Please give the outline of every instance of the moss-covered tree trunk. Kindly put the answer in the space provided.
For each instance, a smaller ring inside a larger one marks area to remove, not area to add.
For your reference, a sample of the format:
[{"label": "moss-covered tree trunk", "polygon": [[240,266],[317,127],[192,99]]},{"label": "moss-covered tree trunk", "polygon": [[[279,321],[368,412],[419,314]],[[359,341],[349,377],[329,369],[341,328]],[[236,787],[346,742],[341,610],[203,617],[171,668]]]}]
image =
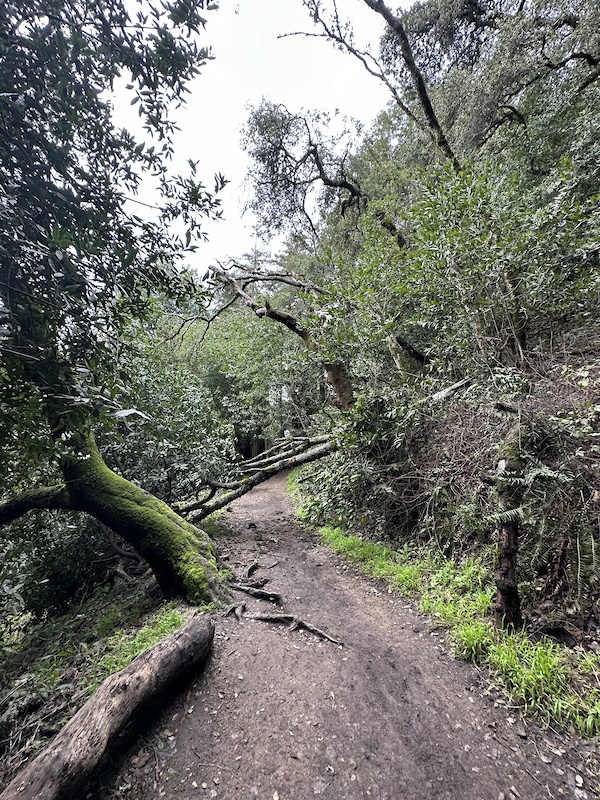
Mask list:
[{"label": "moss-covered tree trunk", "polygon": [[80,444],[77,454],[64,457],[61,465],[66,484],[70,507],[90,514],[124,538],[150,565],[165,596],[169,597],[182,596],[192,604],[208,603],[225,596],[226,591],[220,582],[216,551],[208,535],[176,514],[168,505],[111,470],[104,462],[91,436],[86,436]]},{"label": "moss-covered tree trunk", "polygon": [[[58,455],[65,484],[22,492],[0,506],[0,524],[9,522],[34,508],[69,509],[87,512],[123,537],[150,565],[166,597],[182,596],[193,604],[210,603],[226,594],[220,583],[216,552],[208,536],[180,517],[167,505],[109,469],[101,457],[92,434],[93,416],[91,398],[86,395],[87,389],[80,384],[75,359],[79,357],[77,346],[65,358],[62,339],[68,339],[67,331],[72,310],[69,306],[64,315],[52,316],[49,312],[53,304],[23,292],[32,302],[6,297],[6,305],[10,310],[11,344],[10,352],[18,357],[8,361],[8,375],[17,387],[25,383],[38,391],[41,410],[48,422],[50,435],[56,444],[52,456]],[[85,316],[76,319],[75,329],[84,325]],[[15,264],[11,268],[15,271],[30,268]],[[86,270],[82,268],[82,285],[86,284]],[[89,371],[87,362],[83,361],[85,372]],[[94,332],[88,345],[92,348]]]},{"label": "moss-covered tree trunk", "polygon": [[115,473],[104,463],[91,434],[70,436],[69,453],[63,457],[61,464],[65,482],[54,487],[42,487],[19,493],[0,505],[0,525],[7,524],[34,509],[73,510],[89,513],[124,538],[136,552],[148,561],[165,596],[169,598],[180,596],[197,606],[228,598],[230,594],[220,579],[216,550],[207,534],[175,513],[167,504]]}]

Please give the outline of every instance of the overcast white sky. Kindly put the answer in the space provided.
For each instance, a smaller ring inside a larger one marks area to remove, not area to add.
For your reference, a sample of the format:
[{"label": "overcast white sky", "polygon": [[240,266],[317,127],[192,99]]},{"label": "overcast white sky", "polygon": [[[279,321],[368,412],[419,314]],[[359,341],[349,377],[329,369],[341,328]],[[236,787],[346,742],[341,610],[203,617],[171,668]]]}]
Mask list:
[{"label": "overcast white sky", "polygon": [[[189,158],[200,160],[200,171],[209,187],[215,172],[222,172],[231,182],[222,194],[225,220],[206,226],[211,242],[200,247],[194,265],[199,271],[216,259],[221,260],[250,251],[255,245],[252,218],[241,216],[244,197],[243,182],[248,170],[248,162],[240,147],[241,129],[248,115],[248,104],[257,104],[264,98],[285,103],[292,112],[302,108],[338,110],[369,124],[385,106],[388,99],[385,88],[352,57],[335,50],[330,43],[320,39],[301,37],[277,38],[282,34],[298,31],[315,31],[311,18],[300,0],[220,0],[219,9],[207,13],[206,44],[211,44],[215,58],[208,63],[193,86],[186,111],[179,114],[177,121],[182,130],[176,141],[177,158],[183,162]],[[367,7],[362,0],[338,0],[339,10],[352,19],[358,43],[370,41],[376,46],[382,30],[382,19]]]}]

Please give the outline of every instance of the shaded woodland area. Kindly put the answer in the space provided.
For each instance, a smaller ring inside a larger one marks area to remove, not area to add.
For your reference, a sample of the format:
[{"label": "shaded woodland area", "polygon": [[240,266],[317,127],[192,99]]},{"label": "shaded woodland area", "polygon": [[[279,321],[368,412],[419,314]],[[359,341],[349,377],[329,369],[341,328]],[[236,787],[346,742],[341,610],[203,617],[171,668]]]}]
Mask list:
[{"label": "shaded woodland area", "polygon": [[[229,603],[231,578],[211,536],[210,515],[277,472],[298,466],[305,520],[402,553],[429,551],[452,563],[477,558],[491,578],[484,613],[500,629],[527,629],[533,637],[546,634],[594,653],[600,621],[600,330],[597,311],[600,298],[600,10],[594,0],[427,0],[402,11],[381,0],[363,0],[383,22],[378,51],[362,51],[336,3],[303,0],[310,29],[355,59],[389,90],[389,103],[369,130],[325,112],[266,101],[250,112],[242,143],[252,159],[252,204],[266,246],[232,262],[208,265],[202,262],[203,220],[219,216],[220,172],[211,188],[201,185],[194,162],[186,175],[171,175],[172,113],[208,56],[211,6],[201,0],[147,3],[18,0],[0,9],[0,396],[1,497],[0,630],[15,654],[27,635],[103,586],[155,577],[164,598],[203,607]],[[145,128],[145,141],[115,126],[107,93],[124,76]],[[125,198],[136,195],[147,176],[155,182],[159,205],[151,219],[133,213]],[[600,732],[600,687],[594,687],[587,725],[591,735]],[[0,715],[0,738],[7,742],[22,708]],[[282,234],[286,244],[277,256],[268,255],[267,241]]]}]

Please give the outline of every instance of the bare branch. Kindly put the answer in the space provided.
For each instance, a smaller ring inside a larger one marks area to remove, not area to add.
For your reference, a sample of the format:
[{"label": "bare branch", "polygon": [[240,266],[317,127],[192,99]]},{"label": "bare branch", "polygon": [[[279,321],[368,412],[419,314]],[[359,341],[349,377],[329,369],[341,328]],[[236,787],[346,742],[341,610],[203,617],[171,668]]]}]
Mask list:
[{"label": "bare branch", "polygon": [[298,33],[290,35],[318,36],[320,38],[327,38],[336,43],[357,59],[369,74],[381,81],[386,87],[392,96],[395,102],[405,115],[422,131],[427,131],[427,129],[402,98],[396,87],[391,82],[375,57],[370,52],[357,49],[342,31],[337,14],[337,7],[335,14],[335,27],[328,24],[319,13],[318,3],[308,2],[306,4],[312,14],[314,21],[319,23],[325,34]]},{"label": "bare branch", "polygon": [[293,273],[285,272],[262,272],[236,263],[236,267],[244,273],[243,281],[244,285],[257,282],[275,282],[291,286],[299,289],[304,292],[322,295],[327,293],[327,289],[309,282],[304,278]]},{"label": "bare branch", "polygon": [[44,487],[23,492],[14,496],[0,505],[0,525],[9,523],[23,516],[32,510],[41,509],[51,510],[60,509],[69,509],[74,508],[71,504],[67,487],[64,483],[51,487]]},{"label": "bare branch", "polygon": [[438,148],[451,162],[455,171],[459,172],[461,167],[450,145],[438,119],[432,104],[423,75],[415,61],[413,52],[405,30],[400,18],[393,13],[382,0],[363,0],[369,7],[385,19],[399,45],[403,60],[412,80],[432,138]]},{"label": "bare branch", "polygon": [[217,318],[221,314],[234,304],[237,298],[233,297],[226,303],[213,312],[210,316],[194,315],[180,319],[181,323],[174,333],[164,338],[158,345],[161,346],[166,343],[175,339],[181,335],[184,335],[184,328],[188,328],[196,322],[205,322],[205,329],[200,339],[200,343],[203,342],[211,325]]},{"label": "bare branch", "polygon": [[[322,350],[322,346],[314,342],[309,331],[300,324],[296,317],[286,311],[272,308],[266,299],[263,304],[258,303],[252,296],[247,293],[239,278],[234,277],[225,266],[218,264],[211,267],[214,273],[219,276],[237,297],[260,318],[266,317],[274,320],[283,325],[302,339],[309,350],[316,351]],[[328,363],[323,363],[326,378],[336,395],[335,405],[341,410],[348,410],[354,403],[354,394],[352,385],[344,365],[340,363]],[[238,267],[234,262],[231,267]]]},{"label": "bare branch", "polygon": [[472,378],[467,377],[444,389],[437,392],[421,401],[422,404],[428,404],[442,401],[450,397],[461,388],[472,383]]},{"label": "bare branch", "polygon": [[221,278],[234,294],[239,299],[260,318],[267,317],[279,322],[301,338],[305,342],[308,347],[312,347],[312,343],[309,331],[304,328],[298,323],[297,319],[287,312],[272,308],[269,303],[265,301],[263,305],[259,303],[246,292],[240,282],[230,274],[226,268],[219,264],[211,266],[211,270]]}]

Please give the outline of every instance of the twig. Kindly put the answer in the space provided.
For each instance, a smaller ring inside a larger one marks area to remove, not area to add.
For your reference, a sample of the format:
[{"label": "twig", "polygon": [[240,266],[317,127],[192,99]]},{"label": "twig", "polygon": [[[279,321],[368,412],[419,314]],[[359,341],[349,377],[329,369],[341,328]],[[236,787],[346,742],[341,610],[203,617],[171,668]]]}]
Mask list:
[{"label": "twig", "polygon": [[[229,771],[228,769],[218,764],[214,763],[199,763],[198,766],[208,768],[215,768],[224,771]],[[200,754],[197,751],[194,746],[191,746],[191,749],[198,758],[201,758]]]}]

